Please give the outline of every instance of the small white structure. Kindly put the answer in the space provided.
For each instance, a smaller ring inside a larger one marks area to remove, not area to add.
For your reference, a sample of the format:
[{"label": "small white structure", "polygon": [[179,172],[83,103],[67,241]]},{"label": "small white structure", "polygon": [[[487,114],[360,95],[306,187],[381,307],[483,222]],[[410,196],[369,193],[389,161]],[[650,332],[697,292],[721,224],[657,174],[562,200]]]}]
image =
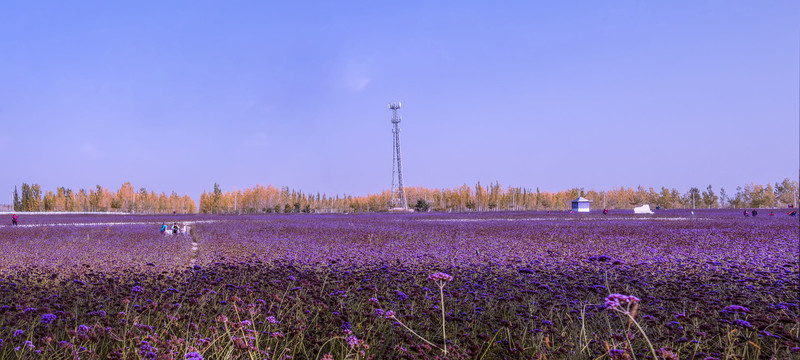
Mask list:
[{"label": "small white structure", "polygon": [[634,208],[634,213],[637,214],[652,214],[655,212],[651,211],[651,210],[648,204],[647,204],[637,207]]},{"label": "small white structure", "polygon": [[578,198],[572,201],[572,211],[577,212],[590,212],[590,203],[591,201],[587,199],[582,197],[578,197]]}]

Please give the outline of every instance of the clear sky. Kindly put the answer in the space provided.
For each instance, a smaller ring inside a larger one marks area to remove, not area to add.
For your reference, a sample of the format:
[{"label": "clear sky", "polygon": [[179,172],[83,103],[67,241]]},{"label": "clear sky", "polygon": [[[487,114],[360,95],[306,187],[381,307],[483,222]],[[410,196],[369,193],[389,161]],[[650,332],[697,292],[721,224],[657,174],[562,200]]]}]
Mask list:
[{"label": "clear sky", "polygon": [[269,184],[331,194],[368,194],[390,188],[392,149],[389,101],[402,101],[401,139],[406,186],[454,187],[479,181],[552,190],[580,187],[600,190],[618,186],[675,187],[685,192],[690,186],[724,186],[729,193],[738,185],[773,182],[798,175],[800,164],[800,1],[487,1],[477,5],[462,1],[383,2],[377,1],[4,1],[0,2],[0,189],[7,194],[23,182],[42,184],[43,189],[103,187],[116,189],[126,181],[158,191],[175,190],[195,197],[218,181],[225,191]]}]

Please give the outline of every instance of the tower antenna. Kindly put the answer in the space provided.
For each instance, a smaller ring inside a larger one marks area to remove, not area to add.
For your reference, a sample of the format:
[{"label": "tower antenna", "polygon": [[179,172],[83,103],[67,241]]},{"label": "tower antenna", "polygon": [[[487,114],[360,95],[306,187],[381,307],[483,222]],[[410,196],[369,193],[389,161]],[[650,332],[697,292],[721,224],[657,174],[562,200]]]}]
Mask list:
[{"label": "tower antenna", "polygon": [[390,210],[395,210],[408,211],[407,199],[403,183],[402,167],[400,143],[400,130],[399,125],[401,118],[398,113],[398,111],[401,107],[401,102],[390,103],[388,108],[392,110],[392,116],[391,121],[393,125],[393,169],[390,205]]}]

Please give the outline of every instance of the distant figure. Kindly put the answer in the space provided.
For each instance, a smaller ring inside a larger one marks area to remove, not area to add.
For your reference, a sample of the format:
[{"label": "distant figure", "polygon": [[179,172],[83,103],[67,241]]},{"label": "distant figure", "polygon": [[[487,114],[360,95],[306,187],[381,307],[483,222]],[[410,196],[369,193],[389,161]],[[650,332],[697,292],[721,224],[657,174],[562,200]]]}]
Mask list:
[{"label": "distant figure", "polygon": [[607,215],[609,211],[607,210],[609,209],[603,209],[603,214],[606,215]]},{"label": "distant figure", "polygon": [[771,211],[769,215],[770,216],[774,216],[774,212]]},{"label": "distant figure", "polygon": [[656,210],[660,210],[661,208],[661,206],[656,206]]},{"label": "distant figure", "polygon": [[572,210],[570,210],[569,213],[572,214],[575,212]]},{"label": "distant figure", "polygon": [[12,225],[14,226],[18,225],[18,216],[15,214],[13,214],[12,217]]},{"label": "distant figure", "polygon": [[176,221],[173,225],[172,230],[172,234],[175,235],[179,234],[180,233],[180,229]]},{"label": "distant figure", "polygon": [[748,218],[749,214],[747,210],[745,210],[744,209],[743,214],[746,218],[747,216]]},{"label": "distant figure", "polygon": [[758,214],[757,210],[755,209],[754,208],[751,212],[753,217],[756,217]]},{"label": "distant figure", "polygon": [[794,205],[793,204],[789,204],[788,207],[789,208],[794,208]]},{"label": "distant figure", "polygon": [[797,215],[797,211],[795,210],[792,211],[787,213],[789,216],[793,216],[793,217]]},{"label": "distant figure", "polygon": [[161,234],[165,234],[167,229],[167,226],[165,222],[163,223],[162,224],[162,225],[160,229]]}]

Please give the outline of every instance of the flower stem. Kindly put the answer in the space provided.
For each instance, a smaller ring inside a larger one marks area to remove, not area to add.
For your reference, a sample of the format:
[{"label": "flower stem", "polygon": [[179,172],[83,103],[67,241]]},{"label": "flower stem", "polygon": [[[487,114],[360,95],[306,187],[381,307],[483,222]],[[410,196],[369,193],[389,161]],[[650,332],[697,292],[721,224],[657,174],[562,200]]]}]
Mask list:
[{"label": "flower stem", "polygon": [[443,341],[444,349],[443,349],[445,356],[447,353],[446,339],[445,326],[445,314],[443,298],[443,289],[444,285],[443,283],[439,286],[440,288],[440,301],[442,317],[442,321]]},{"label": "flower stem", "polygon": [[652,354],[656,360],[658,359],[656,352],[653,347],[652,344],[644,331],[636,320],[632,317],[630,313],[626,312],[621,312],[626,315],[630,318],[630,319],[636,326],[639,330],[645,339],[649,346],[652,353]]},{"label": "flower stem", "polygon": [[438,349],[442,349],[443,348],[437,346],[421,336],[403,323],[400,320],[393,316],[392,319],[396,320],[399,324],[416,336],[428,344]]}]

